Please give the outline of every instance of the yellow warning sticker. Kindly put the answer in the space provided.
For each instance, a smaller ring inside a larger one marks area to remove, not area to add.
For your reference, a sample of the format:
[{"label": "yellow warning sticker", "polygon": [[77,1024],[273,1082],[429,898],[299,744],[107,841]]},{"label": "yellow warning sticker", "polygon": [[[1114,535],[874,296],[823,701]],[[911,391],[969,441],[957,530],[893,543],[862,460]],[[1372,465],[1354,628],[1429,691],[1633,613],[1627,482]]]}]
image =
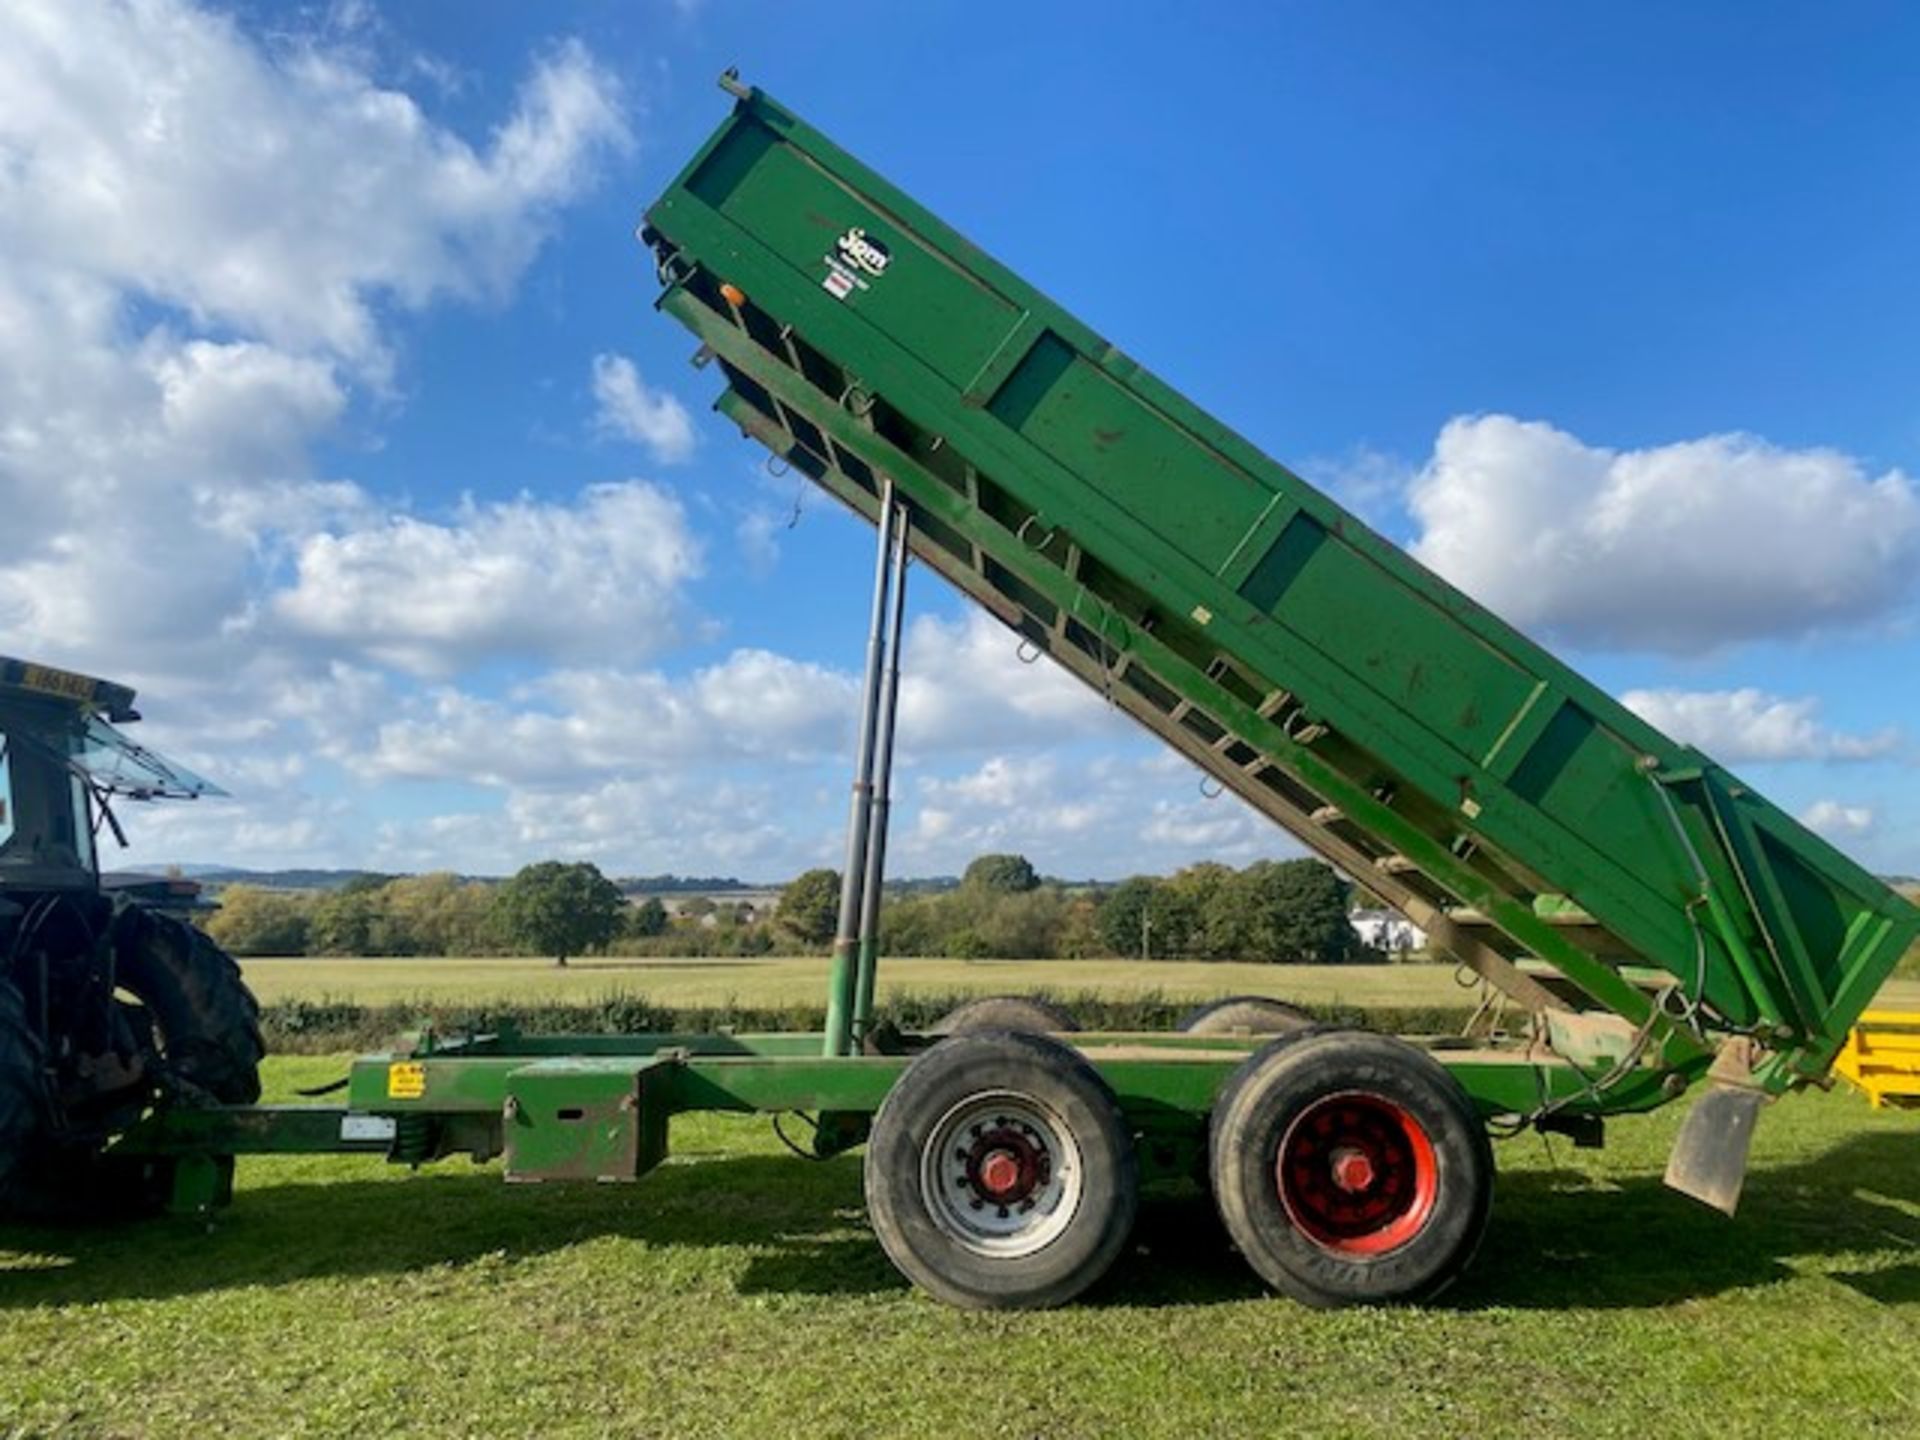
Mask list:
[{"label": "yellow warning sticker", "polygon": [[424,1065],[416,1062],[397,1062],[389,1066],[387,1092],[390,1099],[409,1100],[422,1098],[426,1092],[426,1071]]},{"label": "yellow warning sticker", "polygon": [[87,677],[54,668],[28,663],[23,666],[23,683],[25,687],[82,700],[92,699],[96,683]]}]

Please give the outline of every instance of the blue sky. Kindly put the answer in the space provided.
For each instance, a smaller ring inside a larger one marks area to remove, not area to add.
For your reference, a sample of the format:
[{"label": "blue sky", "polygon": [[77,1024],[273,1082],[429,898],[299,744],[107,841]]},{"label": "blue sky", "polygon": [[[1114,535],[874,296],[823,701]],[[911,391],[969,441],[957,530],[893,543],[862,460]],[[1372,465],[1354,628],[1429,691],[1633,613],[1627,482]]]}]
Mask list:
[{"label": "blue sky", "polygon": [[[1,523],[0,649],[129,677],[144,688],[150,736],[228,784],[236,800],[138,817],[136,859],[501,870],[548,855],[585,856],[621,873],[673,870],[775,878],[836,856],[871,546],[862,530],[715,421],[685,333],[652,312],[653,276],[632,234],[639,213],[726,110],[713,77],[733,63],[1193,397],[1665,725],[1696,740],[1880,870],[1920,871],[1910,710],[1920,465],[1919,103],[1910,80],[1920,21],[1910,7],[1408,5],[919,5],[857,10],[716,0],[568,6],[14,5],[0,30]],[[1063,682],[1018,666],[1003,635],[928,581],[914,593],[897,861],[908,872],[954,870],[979,848],[1020,848],[1053,873],[1106,875],[1294,848]]]}]

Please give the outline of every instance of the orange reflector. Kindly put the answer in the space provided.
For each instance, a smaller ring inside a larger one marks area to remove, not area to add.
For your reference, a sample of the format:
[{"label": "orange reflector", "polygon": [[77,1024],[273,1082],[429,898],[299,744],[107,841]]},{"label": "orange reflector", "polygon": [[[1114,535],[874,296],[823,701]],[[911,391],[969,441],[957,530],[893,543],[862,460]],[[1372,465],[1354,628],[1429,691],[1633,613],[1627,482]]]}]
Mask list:
[{"label": "orange reflector", "polygon": [[744,292],[731,283],[724,283],[719,287],[721,296],[732,306],[737,308],[744,305],[746,298]]}]

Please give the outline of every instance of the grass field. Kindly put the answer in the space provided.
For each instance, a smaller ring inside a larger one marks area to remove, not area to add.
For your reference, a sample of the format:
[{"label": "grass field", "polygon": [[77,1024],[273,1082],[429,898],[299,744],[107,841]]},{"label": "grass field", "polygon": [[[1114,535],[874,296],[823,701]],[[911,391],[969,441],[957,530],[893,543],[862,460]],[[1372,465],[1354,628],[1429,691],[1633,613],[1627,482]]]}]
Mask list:
[{"label": "grass field", "polygon": [[[369,1005],[417,1000],[532,1003],[598,999],[617,993],[640,995],[662,1006],[717,1006],[738,1002],[769,1007],[823,1002],[829,962],[816,957],[772,957],[761,959],[584,959],[561,970],[544,961],[514,958],[341,958],[255,959],[244,961],[245,977],[262,1001],[346,999]],[[1012,993],[1043,989],[1057,995],[1096,993],[1115,996],[1154,994],[1199,1000],[1252,992],[1307,1004],[1399,1008],[1467,1006],[1474,1000],[1451,965],[1295,966],[1177,962],[896,959],[880,966],[880,1002],[907,994]],[[1920,980],[1895,980],[1882,995],[1886,1002],[1920,1008]]]},{"label": "grass field", "polygon": [[[762,1121],[709,1117],[676,1122],[674,1159],[635,1187],[506,1188],[494,1167],[443,1165],[413,1176],[363,1158],[243,1160],[239,1201],[210,1234],[178,1220],[94,1233],[0,1232],[0,1435],[273,1435],[1000,1436],[1433,1435],[1913,1435],[1920,1421],[1920,1122],[1841,1092],[1790,1099],[1763,1117],[1742,1217],[1730,1223],[1662,1190],[1657,1178],[1678,1114],[1619,1122],[1599,1155],[1523,1138],[1500,1147],[1501,1187],[1491,1234],[1471,1275],[1433,1309],[1317,1313],[1260,1293],[1196,1198],[1150,1204],[1132,1250],[1084,1304],[1049,1314],[980,1317],[949,1311],[904,1288],[864,1228],[857,1156],[814,1165],[784,1155]],[[270,1061],[273,1095],[340,1074],[340,1057]]]}]

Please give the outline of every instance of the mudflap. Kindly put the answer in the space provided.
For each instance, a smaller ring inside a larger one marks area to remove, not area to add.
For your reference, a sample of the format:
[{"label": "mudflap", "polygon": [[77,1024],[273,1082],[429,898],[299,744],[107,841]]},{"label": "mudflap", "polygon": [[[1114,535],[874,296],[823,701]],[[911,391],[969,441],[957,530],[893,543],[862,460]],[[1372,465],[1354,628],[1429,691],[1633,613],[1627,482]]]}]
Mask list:
[{"label": "mudflap", "polygon": [[1666,1185],[1731,1217],[1738,1206],[1759,1109],[1769,1098],[1759,1089],[1712,1081],[1687,1115],[1671,1152],[1664,1179]]}]

